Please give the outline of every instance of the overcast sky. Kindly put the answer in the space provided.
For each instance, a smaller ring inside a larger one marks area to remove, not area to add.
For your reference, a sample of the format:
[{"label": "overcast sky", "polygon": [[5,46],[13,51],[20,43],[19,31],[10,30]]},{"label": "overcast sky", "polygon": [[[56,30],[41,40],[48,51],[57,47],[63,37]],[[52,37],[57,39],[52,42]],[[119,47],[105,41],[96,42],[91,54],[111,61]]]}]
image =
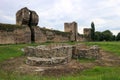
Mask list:
[{"label": "overcast sky", "polygon": [[120,32],[120,0],[0,0],[0,23],[2,23],[15,24],[16,22],[15,15],[17,11],[24,7],[27,7],[32,10],[36,11],[39,16],[39,26],[42,27],[52,28],[58,30],[64,30],[64,22],[71,22],[76,21],[78,24],[78,29],[79,33],[81,33],[83,32],[83,28],[87,28],[86,27],[90,28],[90,27],[92,20],[95,24],[96,30],[98,31],[111,30],[114,34],[118,34],[116,33]]}]

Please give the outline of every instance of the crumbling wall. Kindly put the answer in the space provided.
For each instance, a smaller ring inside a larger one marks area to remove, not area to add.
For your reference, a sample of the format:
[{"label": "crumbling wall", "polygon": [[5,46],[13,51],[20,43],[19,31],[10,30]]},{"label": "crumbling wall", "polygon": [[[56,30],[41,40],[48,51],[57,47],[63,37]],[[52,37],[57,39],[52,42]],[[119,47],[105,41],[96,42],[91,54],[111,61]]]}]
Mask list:
[{"label": "crumbling wall", "polygon": [[31,34],[29,27],[25,26],[21,26],[6,24],[0,24],[0,44],[11,44],[24,43],[30,43],[31,42],[31,38],[30,34]]},{"label": "crumbling wall", "polygon": [[17,10],[16,17],[16,24],[19,25],[26,25],[29,26],[27,25],[32,26],[37,26],[39,19],[39,17],[35,11],[32,11],[30,10],[26,7],[23,8],[18,11]]},{"label": "crumbling wall", "polygon": [[77,41],[82,42],[80,41],[84,41],[84,36],[85,35],[81,34],[78,33]]},{"label": "crumbling wall", "polygon": [[30,47],[30,46],[25,48],[24,51],[27,58],[26,63],[26,64],[31,65],[46,65],[66,63],[70,62],[72,58],[80,59],[84,58],[89,59],[100,59],[101,57],[100,48],[98,46],[94,46],[90,47],[86,46],[83,44],[72,45],[62,44],[53,44],[49,45],[43,45],[35,47]]},{"label": "crumbling wall", "polygon": [[30,65],[43,65],[56,64],[67,63],[71,61],[72,55],[72,47],[70,46],[61,45],[57,46],[59,45],[55,46],[48,46],[42,45],[44,46],[31,47],[27,47],[24,49],[25,53],[25,54],[27,57],[27,62],[26,63]]},{"label": "crumbling wall", "polygon": [[16,24],[19,25],[25,25],[29,26],[29,27],[31,31],[31,41],[34,42],[35,42],[35,34],[34,27],[32,26],[37,26],[39,19],[39,17],[35,11],[32,11],[27,8],[28,7],[25,7],[23,8],[18,11],[17,10],[16,17]]},{"label": "crumbling wall", "polygon": [[56,31],[58,30],[52,30],[44,28],[41,28],[36,26],[35,28],[34,26],[35,36],[35,41],[36,43],[45,42],[65,42],[70,41],[70,33],[66,32]]},{"label": "crumbling wall", "polygon": [[90,47],[88,47],[81,45],[77,45],[73,46],[73,58],[78,58],[79,59],[83,58],[90,59],[99,59],[101,56],[100,52],[100,48],[99,47],[95,45]]},{"label": "crumbling wall", "polygon": [[72,42],[73,41],[77,41],[78,35],[77,27],[77,23],[75,22],[71,22],[73,23],[64,23],[64,31],[66,32],[70,32],[71,34],[70,38]]}]

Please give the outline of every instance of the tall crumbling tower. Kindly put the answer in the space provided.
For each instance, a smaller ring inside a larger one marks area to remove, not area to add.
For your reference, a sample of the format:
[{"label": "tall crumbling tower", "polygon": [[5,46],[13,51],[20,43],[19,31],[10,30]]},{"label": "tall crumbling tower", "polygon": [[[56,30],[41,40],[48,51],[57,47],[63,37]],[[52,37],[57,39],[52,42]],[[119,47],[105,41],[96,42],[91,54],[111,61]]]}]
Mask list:
[{"label": "tall crumbling tower", "polygon": [[29,10],[27,7],[25,7],[23,8],[18,11],[17,10],[16,17],[16,24],[19,25],[24,25],[29,26],[29,27],[31,31],[31,41],[34,42],[35,40],[35,35],[34,26],[37,26],[39,19],[39,18],[38,14],[34,11]]},{"label": "tall crumbling tower", "polygon": [[64,31],[66,32],[70,32],[71,34],[70,38],[71,40],[72,41],[77,41],[78,32],[77,29],[77,23],[75,22],[71,22],[73,23],[64,23]]}]

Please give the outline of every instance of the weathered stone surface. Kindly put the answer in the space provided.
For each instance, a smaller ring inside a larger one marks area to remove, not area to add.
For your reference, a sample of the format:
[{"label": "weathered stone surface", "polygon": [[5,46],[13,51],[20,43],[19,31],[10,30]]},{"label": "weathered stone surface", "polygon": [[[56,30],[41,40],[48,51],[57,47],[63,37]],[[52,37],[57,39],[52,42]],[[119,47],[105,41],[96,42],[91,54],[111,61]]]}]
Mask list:
[{"label": "weathered stone surface", "polygon": [[77,23],[75,22],[71,22],[73,23],[64,23],[64,28],[65,32],[70,32],[71,34],[70,38],[72,42],[73,41],[77,41],[78,35],[77,27]]},{"label": "weathered stone surface", "polygon": [[94,59],[99,59],[101,56],[100,52],[100,48],[97,46],[93,46],[89,48],[85,47],[84,48],[80,48],[80,46],[76,45],[78,46],[74,46],[73,49],[73,56],[72,54],[73,58],[81,58]]},{"label": "weathered stone surface", "polygon": [[31,65],[48,65],[61,64],[69,62],[67,61],[67,57],[57,57],[47,58],[43,58],[31,57],[27,57],[26,64]]},{"label": "weathered stone surface", "polygon": [[89,50],[90,54],[88,58],[90,58],[99,59],[101,56],[100,51],[100,47],[99,47],[96,45],[95,45],[91,47],[90,48]]},{"label": "weathered stone surface", "polygon": [[84,41],[91,41],[91,28],[84,28]]},{"label": "weathered stone surface", "polygon": [[26,47],[24,50],[25,54],[27,57],[26,64],[31,65],[48,65],[57,64],[66,63],[70,62],[72,58],[77,58],[81,59],[79,58],[95,59],[99,59],[101,56],[100,52],[100,48],[97,46],[87,47],[83,44],[79,44],[71,46],[70,45],[62,44],[52,44],[47,46],[43,45],[35,47]]},{"label": "weathered stone surface", "polygon": [[[51,45],[47,46],[43,46],[31,47],[27,47],[24,49],[25,53],[26,56],[30,58],[27,59],[27,64],[29,64],[29,61],[32,65],[43,64],[53,64],[68,63],[70,60],[71,62],[72,54],[72,47],[71,46],[59,45],[60,46],[56,45]],[[44,62],[46,63],[43,63]]]},{"label": "weathered stone surface", "polygon": [[29,34],[31,34],[30,30],[28,26],[21,26],[17,27],[16,25],[2,24],[2,27],[6,26],[8,26],[4,28],[6,29],[1,29],[1,25],[0,28],[0,44],[12,44],[25,43],[30,43],[31,41],[31,35]]},{"label": "weathered stone surface", "polygon": [[37,26],[39,19],[39,17],[35,11],[30,11],[31,15],[30,17],[31,19],[30,25],[33,26]]},{"label": "weathered stone surface", "polygon": [[33,11],[29,10],[26,6],[25,8],[23,8],[16,13],[16,24],[19,25],[26,25],[33,26],[37,26],[39,19],[39,17],[35,11]]},{"label": "weathered stone surface", "polygon": [[23,8],[16,13],[16,24],[19,25],[28,25],[29,24],[30,14],[29,10],[26,6],[25,8]]},{"label": "weathered stone surface", "polygon": [[64,32],[62,32],[54,30],[47,29],[36,27],[34,27],[35,35],[35,41],[36,43],[45,42],[50,42],[48,41],[53,42],[65,42],[70,41],[70,37],[69,39],[70,35],[71,34]]}]

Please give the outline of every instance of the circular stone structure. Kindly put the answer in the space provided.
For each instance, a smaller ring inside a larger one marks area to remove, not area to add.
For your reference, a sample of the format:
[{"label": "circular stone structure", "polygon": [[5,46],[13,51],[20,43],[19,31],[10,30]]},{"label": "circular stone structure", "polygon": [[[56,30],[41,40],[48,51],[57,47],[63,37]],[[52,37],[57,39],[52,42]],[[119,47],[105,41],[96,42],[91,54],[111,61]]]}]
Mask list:
[{"label": "circular stone structure", "polygon": [[42,45],[40,46],[34,47],[30,47],[30,46],[25,48],[24,50],[25,54],[27,57],[26,64],[31,65],[47,65],[60,64],[64,64],[70,62],[72,57],[72,46],[64,45],[50,45],[48,46]]}]

